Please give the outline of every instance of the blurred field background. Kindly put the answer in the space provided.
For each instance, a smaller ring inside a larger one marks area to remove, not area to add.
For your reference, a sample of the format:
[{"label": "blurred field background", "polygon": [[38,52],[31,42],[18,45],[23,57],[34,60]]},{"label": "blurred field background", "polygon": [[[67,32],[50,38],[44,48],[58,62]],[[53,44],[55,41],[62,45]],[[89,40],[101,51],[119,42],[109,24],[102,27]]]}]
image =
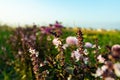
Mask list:
[{"label": "blurred field background", "polygon": [[[2,25],[4,26],[0,26],[0,80],[18,80],[20,76],[16,71],[15,69],[15,65],[12,65],[12,63],[14,60],[14,59],[11,49],[10,45],[12,44],[8,43],[9,40],[11,36],[15,30],[16,28],[11,27],[6,25]],[[94,39],[98,38],[99,42],[98,44],[102,47],[101,53],[103,51],[105,51],[105,49],[104,49],[106,46],[107,45],[111,46],[115,44],[120,44],[120,31],[118,30],[110,30],[98,29],[94,29],[90,28],[92,29],[81,28],[82,31],[84,35],[83,34],[84,40],[85,42],[89,42],[93,43],[94,41]],[[67,37],[70,36],[76,36],[76,33],[78,29],[77,27],[74,28],[66,27],[64,28],[63,29],[63,34],[65,34],[60,37],[64,39]],[[21,79],[25,80],[24,79],[25,75],[24,77],[23,75]],[[24,72],[21,74],[25,74]],[[33,78],[28,78],[31,79]],[[39,28],[38,26],[37,28]]]}]

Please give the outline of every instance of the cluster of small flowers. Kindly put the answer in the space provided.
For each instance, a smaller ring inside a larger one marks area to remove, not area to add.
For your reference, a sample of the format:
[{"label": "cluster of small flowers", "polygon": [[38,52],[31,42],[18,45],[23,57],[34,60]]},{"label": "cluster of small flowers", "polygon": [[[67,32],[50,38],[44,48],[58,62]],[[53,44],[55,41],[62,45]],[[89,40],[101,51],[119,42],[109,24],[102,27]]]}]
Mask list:
[{"label": "cluster of small flowers", "polygon": [[[55,24],[51,24],[48,26],[44,26],[40,27],[41,33],[45,34],[49,34],[53,33],[54,30],[56,30],[61,33],[61,28],[63,28],[63,27],[57,20]],[[59,31],[59,29],[60,29],[60,30]]]},{"label": "cluster of small flowers", "polygon": [[[78,46],[78,39],[77,38],[73,36],[70,36],[66,38],[66,44],[70,45],[68,46],[74,45]],[[79,61],[82,56],[81,55],[81,54],[78,49],[76,51],[72,51],[71,56],[71,58],[76,59],[76,62]],[[87,48],[92,48],[93,45],[89,42],[86,42],[84,46]],[[87,55],[88,55],[88,53],[87,49],[84,49],[84,54]],[[84,58],[84,62],[87,63],[88,58]]]},{"label": "cluster of small flowers", "polygon": [[113,45],[111,49],[111,54],[107,56],[109,57],[107,58],[111,59],[107,61],[104,57],[101,56],[103,55],[99,55],[98,58],[97,56],[98,62],[103,64],[103,66],[97,68],[96,73],[93,75],[96,77],[100,77],[104,79],[105,80],[116,80],[116,77],[120,78],[120,63],[118,58],[120,58],[120,45],[116,44],[118,45]]},{"label": "cluster of small flowers", "polygon": [[53,43],[56,47],[57,49],[58,47],[58,46],[62,44],[60,40],[58,39],[60,38],[54,38],[52,42],[53,42]]},{"label": "cluster of small flowers", "polygon": [[30,48],[29,51],[31,54],[30,55],[33,67],[33,71],[35,75],[36,79],[40,78],[39,77],[39,60],[38,55],[39,57],[39,52],[35,51],[35,49]]},{"label": "cluster of small flowers", "polygon": [[[58,48],[58,46],[62,44],[60,40],[58,39],[60,38],[54,38],[52,42],[54,46],[55,44],[56,47],[54,48]],[[63,47],[61,48],[66,49],[69,45],[68,44],[65,44],[61,46]]]},{"label": "cluster of small flowers", "polygon": [[[71,58],[75,59],[77,63],[80,59],[81,58],[83,57],[81,53],[80,53],[78,49],[76,51],[72,51],[71,56]],[[86,58],[83,58],[84,63],[87,64],[88,60],[88,57],[84,57]],[[84,51],[84,55],[88,55],[88,52],[86,48]]]},{"label": "cluster of small flowers", "polygon": [[[115,79],[117,75],[117,77],[120,77],[120,63],[117,63],[119,62],[112,64],[114,63],[108,62],[107,62],[102,66],[97,68],[96,73],[94,75],[95,77],[99,77],[102,78],[106,80],[108,80],[108,78],[112,78],[109,80],[113,79],[111,80],[115,80]],[[116,76],[115,76],[115,75],[116,75]]]},{"label": "cluster of small flowers", "polygon": [[[70,36],[66,38],[66,44],[65,44],[62,46],[64,50],[65,49],[68,47],[73,45],[78,46],[78,39],[74,36]],[[80,60],[81,54],[80,54],[78,49],[74,51],[72,51],[71,55],[71,59],[72,58],[76,60],[76,62]],[[53,42],[53,44],[57,47],[55,48],[59,47],[57,46],[61,44],[61,40],[60,42],[58,38],[54,38],[52,42]],[[85,48],[94,48],[95,45],[91,44],[93,43],[87,42],[86,42],[84,46],[85,46]],[[88,53],[87,49],[85,49],[84,52],[85,55],[88,55]],[[88,58],[83,59],[87,61],[84,62],[87,62]]]},{"label": "cluster of small flowers", "polygon": [[78,48],[77,50],[72,52],[71,54],[71,58],[77,59],[76,60],[76,62],[79,61],[79,60],[81,56],[81,53],[80,55]]},{"label": "cluster of small flowers", "polygon": [[33,55],[35,55],[37,58],[39,54],[39,52],[35,51],[35,49],[30,48],[29,51],[31,53],[30,57]]}]

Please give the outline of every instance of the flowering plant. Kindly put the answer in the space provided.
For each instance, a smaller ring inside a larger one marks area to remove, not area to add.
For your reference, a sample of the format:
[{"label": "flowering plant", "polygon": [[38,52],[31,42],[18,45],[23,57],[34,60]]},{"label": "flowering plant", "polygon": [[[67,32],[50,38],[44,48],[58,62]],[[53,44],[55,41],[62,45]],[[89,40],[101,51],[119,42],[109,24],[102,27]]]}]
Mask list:
[{"label": "flowering plant", "polygon": [[63,26],[58,22],[54,23],[56,24],[52,24],[46,27],[42,26],[43,27],[37,28],[35,24],[32,28],[17,28],[14,35],[11,38],[10,42],[12,47],[13,53],[15,60],[13,63],[15,66],[15,71],[22,75],[21,79],[27,79],[46,80],[86,80],[88,79],[93,80],[97,79],[97,80],[101,79],[106,80],[115,80],[120,78],[120,59],[119,61],[120,55],[120,45],[113,45],[112,48],[109,46],[107,46],[105,52],[101,54],[101,48],[99,44],[99,40],[97,39],[92,43],[87,41],[86,43],[84,40],[83,34],[80,28],[78,31],[76,37],[74,36],[68,36],[65,40],[60,37],[65,34],[62,34]]}]

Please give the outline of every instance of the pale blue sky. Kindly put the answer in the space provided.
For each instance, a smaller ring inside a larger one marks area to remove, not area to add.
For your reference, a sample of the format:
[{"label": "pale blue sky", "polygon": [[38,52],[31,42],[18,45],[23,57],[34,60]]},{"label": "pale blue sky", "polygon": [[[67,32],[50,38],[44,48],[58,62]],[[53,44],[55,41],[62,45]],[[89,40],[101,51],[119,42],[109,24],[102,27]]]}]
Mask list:
[{"label": "pale blue sky", "polygon": [[0,0],[0,22],[3,23],[14,24],[16,25],[21,24],[19,25],[26,24],[34,24],[32,23],[41,24],[45,24],[52,23],[57,20],[63,22],[64,25],[69,26],[77,26],[90,27],[107,28],[112,28],[112,27],[120,29],[120,0]]}]

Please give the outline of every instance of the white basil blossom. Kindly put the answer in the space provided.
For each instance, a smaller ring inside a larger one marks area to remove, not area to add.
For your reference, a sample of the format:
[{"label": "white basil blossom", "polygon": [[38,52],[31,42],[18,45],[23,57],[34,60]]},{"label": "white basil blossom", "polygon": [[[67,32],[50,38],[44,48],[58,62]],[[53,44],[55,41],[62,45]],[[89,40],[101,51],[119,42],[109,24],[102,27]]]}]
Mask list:
[{"label": "white basil blossom", "polygon": [[104,63],[105,62],[105,58],[103,57],[101,56],[103,55],[99,55],[97,58],[99,63]]},{"label": "white basil blossom", "polygon": [[22,53],[22,51],[18,51],[18,54],[21,55]]},{"label": "white basil blossom", "polygon": [[78,49],[77,50],[72,52],[71,55],[71,57],[76,59],[76,62],[79,61],[79,60],[81,56]]},{"label": "white basil blossom", "polygon": [[38,57],[39,53],[38,51],[35,51],[35,49],[30,48],[29,51],[31,54],[30,56],[33,54],[37,55],[35,56]]},{"label": "white basil blossom", "polygon": [[58,46],[62,44],[60,40],[58,39],[60,38],[54,38],[52,42],[53,42],[54,45],[58,47]]},{"label": "white basil blossom", "polygon": [[100,68],[99,67],[96,71],[96,74],[93,76],[98,77],[99,77],[103,74],[103,70]]},{"label": "white basil blossom", "polygon": [[95,74],[93,75],[96,77],[101,77],[104,72],[108,69],[108,66],[107,65],[103,65],[102,67],[97,69]]},{"label": "white basil blossom", "polygon": [[31,53],[35,53],[35,49],[30,48],[29,51]]},{"label": "white basil blossom", "polygon": [[44,65],[44,63],[40,63],[40,67],[43,67]]},{"label": "white basil blossom", "polygon": [[104,65],[101,67],[102,71],[106,71],[108,68],[108,66],[106,65]]},{"label": "white basil blossom", "polygon": [[88,64],[88,58],[84,58],[83,60],[85,64]]},{"label": "white basil blossom", "polygon": [[86,55],[88,55],[89,54],[86,48],[84,51],[85,56]]},{"label": "white basil blossom", "polygon": [[73,75],[69,75],[69,78],[68,76],[67,80],[71,80],[72,76]]},{"label": "white basil blossom", "polygon": [[38,57],[39,53],[40,52],[36,51],[36,57]]},{"label": "white basil blossom", "polygon": [[61,47],[64,49],[66,49],[68,46],[68,44],[65,44]]}]

